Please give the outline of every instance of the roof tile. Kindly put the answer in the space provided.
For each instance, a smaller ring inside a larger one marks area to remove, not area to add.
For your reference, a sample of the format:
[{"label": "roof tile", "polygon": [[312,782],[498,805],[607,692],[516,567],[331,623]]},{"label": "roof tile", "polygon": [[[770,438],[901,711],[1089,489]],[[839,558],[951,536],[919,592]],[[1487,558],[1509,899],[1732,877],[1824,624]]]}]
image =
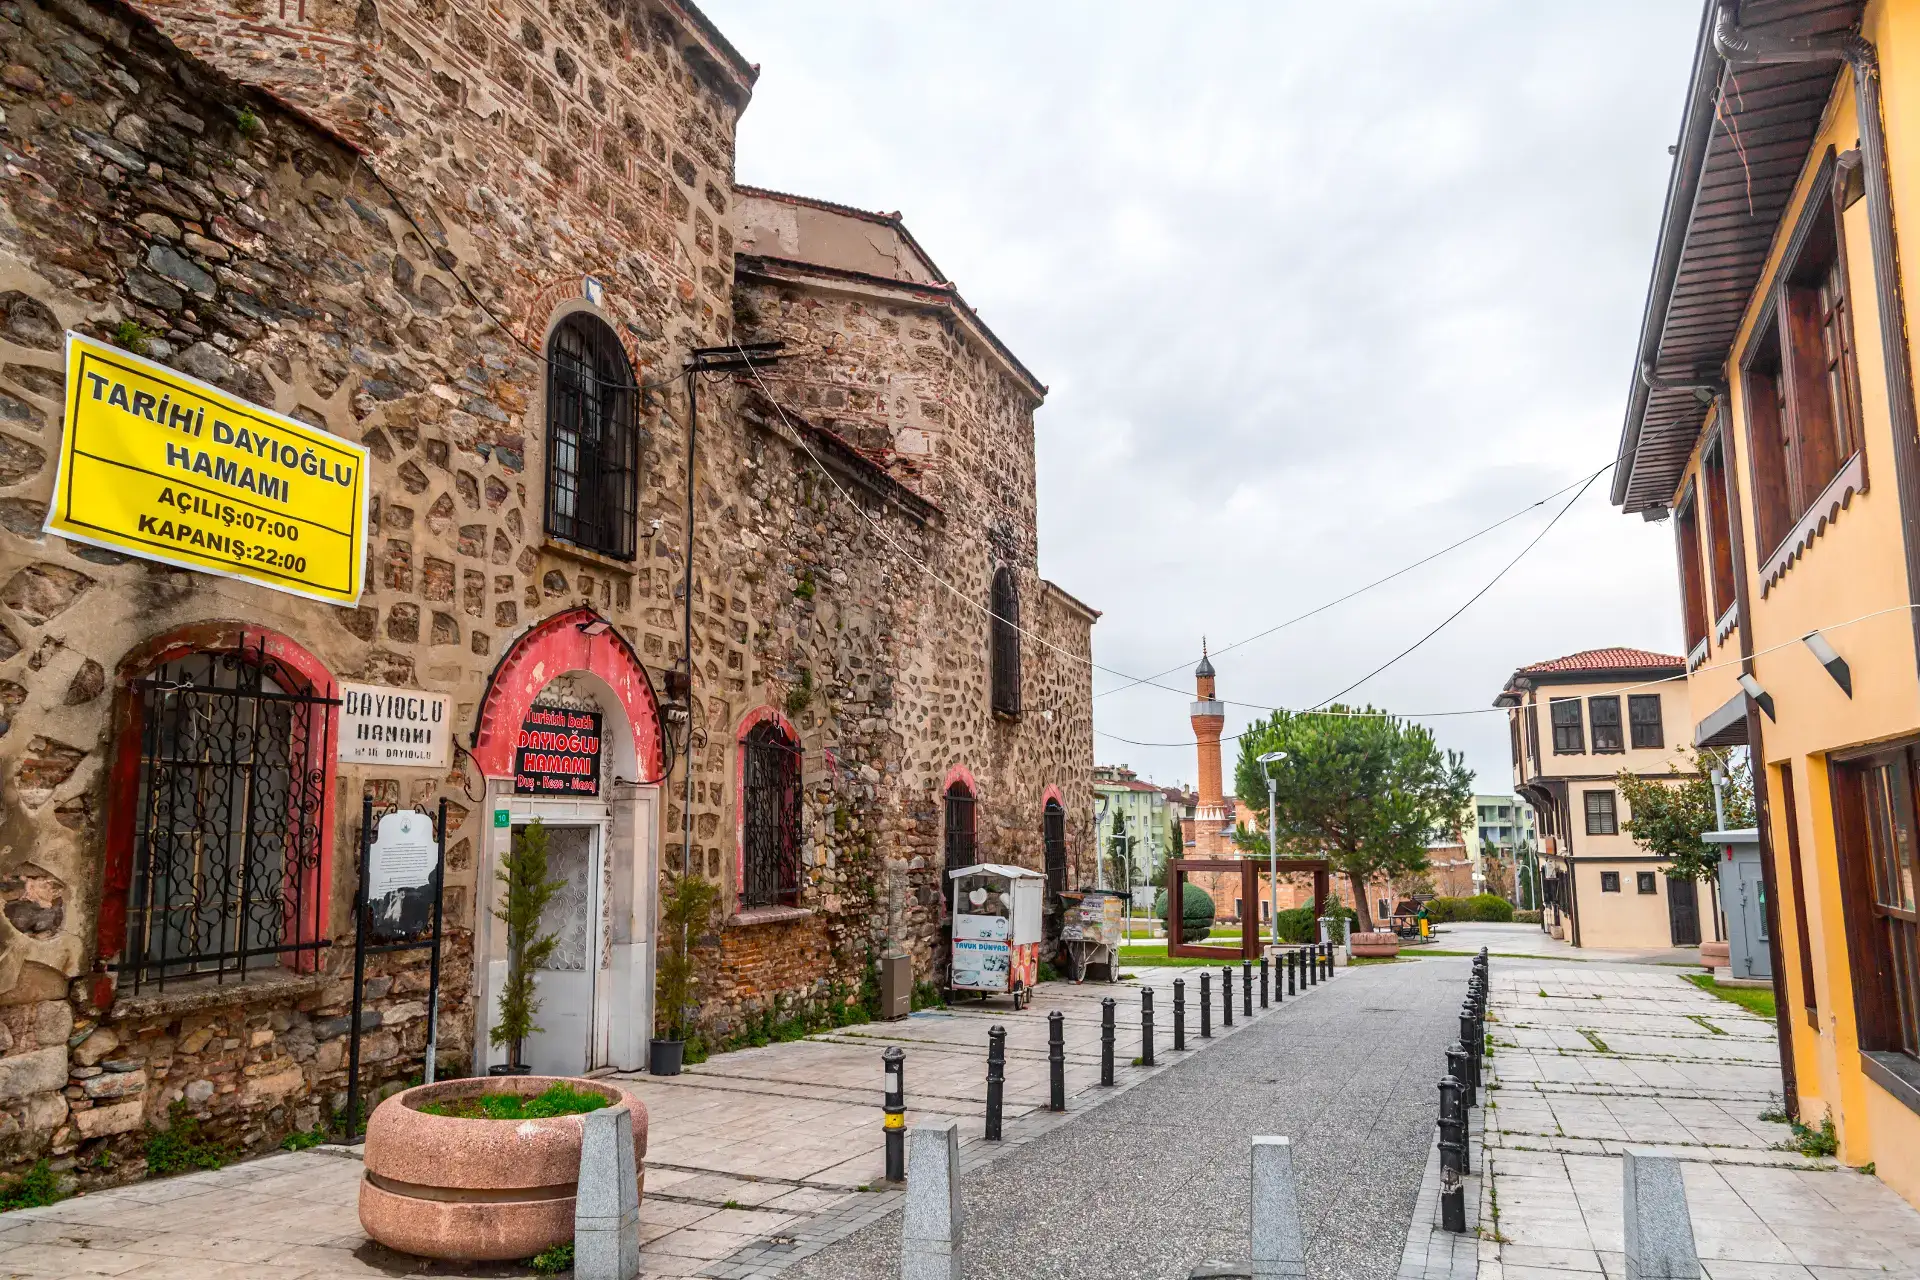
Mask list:
[{"label": "roof tile", "polygon": [[1590,670],[1654,669],[1685,669],[1684,657],[1624,647],[1609,647],[1583,651],[1555,659],[1522,667],[1515,673],[1519,675]]}]

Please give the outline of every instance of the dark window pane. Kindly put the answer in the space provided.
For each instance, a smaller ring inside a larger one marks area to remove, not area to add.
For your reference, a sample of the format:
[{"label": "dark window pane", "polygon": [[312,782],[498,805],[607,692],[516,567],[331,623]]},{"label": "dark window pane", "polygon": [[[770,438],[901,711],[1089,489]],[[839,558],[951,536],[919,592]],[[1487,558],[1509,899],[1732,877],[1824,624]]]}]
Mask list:
[{"label": "dark window pane", "polygon": [[748,908],[776,905],[798,905],[800,881],[801,751],[775,721],[765,721],[751,729],[742,745],[744,784],[742,825],[744,870],[741,905]]},{"label": "dark window pane", "polygon": [[1592,727],[1592,747],[1595,752],[1611,752],[1623,750],[1620,700],[1618,696],[1597,696],[1588,700]]},{"label": "dark window pane", "polygon": [[1658,749],[1665,745],[1661,709],[1661,697],[1657,694],[1636,694],[1629,696],[1628,703],[1629,718],[1631,723],[1631,744],[1635,749],[1650,748]]},{"label": "dark window pane", "polygon": [[634,559],[638,500],[638,393],[624,352],[614,332],[590,314],[576,313],[562,321],[550,340],[547,407],[547,531],[555,536],[624,561]]},{"label": "dark window pane", "polygon": [[1591,835],[1606,835],[1617,834],[1615,798],[1611,791],[1589,791],[1584,793],[1586,832]]},{"label": "dark window pane", "polygon": [[1637,891],[1641,894],[1648,895],[1657,894],[1656,873],[1652,872],[1636,872]]},{"label": "dark window pane", "polygon": [[1007,716],[1019,716],[1021,707],[1019,600],[1016,580],[1010,568],[1002,567],[995,574],[992,585],[991,612],[991,702],[994,713]]},{"label": "dark window pane", "polygon": [[1600,873],[1601,889],[1603,893],[1620,893],[1620,872],[1604,871]]},{"label": "dark window pane", "polygon": [[1551,700],[1550,707],[1553,730],[1553,746],[1555,754],[1576,754],[1585,752],[1585,745],[1580,700],[1568,698]]}]

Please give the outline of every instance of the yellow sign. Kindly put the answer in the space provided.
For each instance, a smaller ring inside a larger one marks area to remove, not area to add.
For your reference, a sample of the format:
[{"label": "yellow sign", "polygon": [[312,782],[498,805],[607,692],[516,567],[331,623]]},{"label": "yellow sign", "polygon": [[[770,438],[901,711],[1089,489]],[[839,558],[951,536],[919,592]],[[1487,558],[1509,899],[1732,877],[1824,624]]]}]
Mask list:
[{"label": "yellow sign", "polygon": [[278,590],[342,605],[355,605],[364,585],[368,455],[365,448],[258,406],[143,358],[71,332],[67,334],[66,421],[54,497],[45,528],[68,538],[195,570],[251,581]]}]

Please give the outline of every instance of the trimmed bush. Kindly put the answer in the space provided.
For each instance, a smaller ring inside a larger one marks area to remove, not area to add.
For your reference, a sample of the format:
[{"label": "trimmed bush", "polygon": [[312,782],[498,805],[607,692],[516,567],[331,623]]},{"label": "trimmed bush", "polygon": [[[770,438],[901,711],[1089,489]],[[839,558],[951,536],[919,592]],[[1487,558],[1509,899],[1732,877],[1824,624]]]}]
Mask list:
[{"label": "trimmed bush", "polygon": [[1513,920],[1518,923],[1541,924],[1544,917],[1541,910],[1515,910]]},{"label": "trimmed bush", "polygon": [[1424,904],[1429,920],[1436,923],[1465,922],[1510,922],[1515,918],[1512,904],[1504,898],[1491,894],[1480,894],[1470,897],[1436,897]]},{"label": "trimmed bush", "polygon": [[[1318,941],[1317,930],[1312,905],[1304,905],[1300,907],[1280,912],[1277,917],[1278,935],[1281,941],[1293,944],[1305,944]],[[1337,901],[1327,903],[1327,916],[1334,922],[1335,938],[1339,933],[1338,920],[1349,919],[1358,920],[1357,913]]]},{"label": "trimmed bush", "polygon": [[[1207,937],[1214,920],[1214,902],[1210,894],[1192,883],[1186,883],[1183,890],[1181,923],[1184,941],[1199,941]],[[1167,890],[1161,889],[1156,894],[1153,905],[1153,915],[1164,922],[1169,920]]]}]

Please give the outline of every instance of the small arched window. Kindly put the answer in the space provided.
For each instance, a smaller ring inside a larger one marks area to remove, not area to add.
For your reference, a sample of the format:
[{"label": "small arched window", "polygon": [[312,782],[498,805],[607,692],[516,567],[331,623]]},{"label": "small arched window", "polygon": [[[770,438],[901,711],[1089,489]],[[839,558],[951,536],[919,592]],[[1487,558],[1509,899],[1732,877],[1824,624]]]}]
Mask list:
[{"label": "small arched window", "polygon": [[769,719],[754,726],[743,739],[743,856],[741,902],[743,908],[798,905],[800,883],[801,789],[801,750],[777,721]]},{"label": "small arched window", "polygon": [[[975,814],[975,796],[963,781],[955,780],[946,790],[944,801],[944,838],[945,870],[949,873],[958,868],[974,865],[977,861]],[[950,884],[942,883],[943,897],[951,892]]]},{"label": "small arched window", "polygon": [[638,389],[617,335],[603,322],[589,313],[577,312],[564,317],[550,339],[546,423],[547,479],[546,526],[549,535],[617,559],[630,560],[635,557],[639,484]]},{"label": "small arched window", "polygon": [[1021,712],[1021,691],[1019,601],[1017,584],[1011,568],[1003,566],[995,574],[992,586],[991,609],[991,693],[992,711],[999,716],[1017,717]]},{"label": "small arched window", "polygon": [[1065,815],[1064,809],[1059,799],[1049,799],[1044,807],[1043,824],[1044,860],[1049,905],[1056,903],[1067,886],[1067,857]]}]

